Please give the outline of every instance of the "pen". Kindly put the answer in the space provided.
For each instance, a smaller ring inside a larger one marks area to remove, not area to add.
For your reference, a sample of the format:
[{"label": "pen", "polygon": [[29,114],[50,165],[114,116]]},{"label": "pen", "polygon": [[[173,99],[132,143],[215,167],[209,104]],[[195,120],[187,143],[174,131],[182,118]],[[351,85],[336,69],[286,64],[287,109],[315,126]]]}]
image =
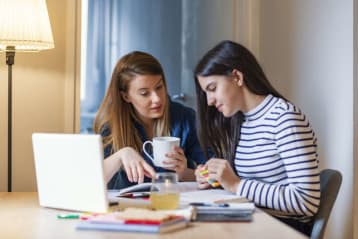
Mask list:
[{"label": "pen", "polygon": [[227,207],[231,206],[227,203],[206,203],[196,202],[192,202],[194,203],[190,203],[189,205],[194,206],[212,207]]},{"label": "pen", "polygon": [[118,202],[109,202],[109,206],[111,207],[112,206],[117,206],[118,204]]},{"label": "pen", "polygon": [[58,214],[57,217],[59,219],[79,219],[80,217],[80,215],[76,214]]},{"label": "pen", "polygon": [[138,198],[149,197],[150,196],[150,192],[136,192],[132,193],[132,195],[133,198]]},{"label": "pen", "polygon": [[131,193],[126,193],[119,196],[120,197],[135,198],[146,198],[150,196],[150,192],[135,192]]}]

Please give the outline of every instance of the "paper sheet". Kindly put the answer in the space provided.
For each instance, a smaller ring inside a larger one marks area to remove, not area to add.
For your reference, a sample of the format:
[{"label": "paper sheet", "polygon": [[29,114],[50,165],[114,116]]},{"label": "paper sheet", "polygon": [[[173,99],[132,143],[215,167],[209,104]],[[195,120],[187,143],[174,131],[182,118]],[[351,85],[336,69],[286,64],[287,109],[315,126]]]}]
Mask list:
[{"label": "paper sheet", "polygon": [[238,199],[242,198],[235,194],[227,192],[227,191],[220,189],[210,189],[206,190],[199,190],[187,192],[182,192],[180,195],[180,201],[181,205],[188,204],[194,202],[212,203],[217,202],[231,200]]}]

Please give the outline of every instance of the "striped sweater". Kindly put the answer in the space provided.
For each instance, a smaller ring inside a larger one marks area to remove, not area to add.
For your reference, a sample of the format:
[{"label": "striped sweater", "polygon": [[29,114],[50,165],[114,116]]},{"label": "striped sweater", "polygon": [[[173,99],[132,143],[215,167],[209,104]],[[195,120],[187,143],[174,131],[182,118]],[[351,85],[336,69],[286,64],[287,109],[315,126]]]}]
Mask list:
[{"label": "striped sweater", "polygon": [[317,153],[316,137],[308,121],[303,113],[296,107],[283,99],[268,95],[260,105],[245,114],[245,120],[242,125],[241,132],[241,137],[236,150],[235,161],[235,168],[241,180],[238,187],[237,194],[253,201],[257,206],[266,208],[273,209],[273,214],[277,216],[293,218],[305,222],[310,221],[313,215],[317,212],[320,200],[320,184]]}]

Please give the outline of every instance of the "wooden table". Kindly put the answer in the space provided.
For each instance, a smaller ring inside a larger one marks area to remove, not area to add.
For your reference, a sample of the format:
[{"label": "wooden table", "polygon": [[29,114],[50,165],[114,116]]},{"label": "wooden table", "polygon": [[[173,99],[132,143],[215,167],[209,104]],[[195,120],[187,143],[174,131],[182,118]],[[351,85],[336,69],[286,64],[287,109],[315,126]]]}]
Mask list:
[{"label": "wooden table", "polygon": [[32,239],[45,239],[50,238],[75,239],[88,238],[86,239],[116,238],[141,239],[143,238],[150,239],[154,238],[173,239],[179,238],[184,239],[198,239],[202,238],[209,239],[257,238],[274,239],[281,238],[302,239],[307,237],[282,223],[262,211],[258,210],[254,213],[253,222],[217,223],[192,223],[189,228],[174,232],[165,234],[150,234],[109,232],[95,231],[79,231],[74,228],[78,220],[74,219],[57,219],[57,214],[65,212],[59,210],[39,207],[37,193],[33,192],[22,192],[0,193],[0,238],[9,239],[21,238]]}]

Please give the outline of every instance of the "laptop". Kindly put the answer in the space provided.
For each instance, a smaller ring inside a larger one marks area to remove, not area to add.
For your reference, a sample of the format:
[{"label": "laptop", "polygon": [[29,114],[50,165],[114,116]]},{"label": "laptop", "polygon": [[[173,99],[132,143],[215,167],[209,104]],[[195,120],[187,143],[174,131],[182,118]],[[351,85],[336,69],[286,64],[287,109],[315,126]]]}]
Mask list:
[{"label": "laptop", "polygon": [[32,137],[35,166],[39,203],[41,206],[46,207],[78,211],[99,212],[107,212],[109,208],[109,203],[106,183],[104,179],[103,168],[103,149],[101,135],[69,134],[41,133],[34,133]]}]

